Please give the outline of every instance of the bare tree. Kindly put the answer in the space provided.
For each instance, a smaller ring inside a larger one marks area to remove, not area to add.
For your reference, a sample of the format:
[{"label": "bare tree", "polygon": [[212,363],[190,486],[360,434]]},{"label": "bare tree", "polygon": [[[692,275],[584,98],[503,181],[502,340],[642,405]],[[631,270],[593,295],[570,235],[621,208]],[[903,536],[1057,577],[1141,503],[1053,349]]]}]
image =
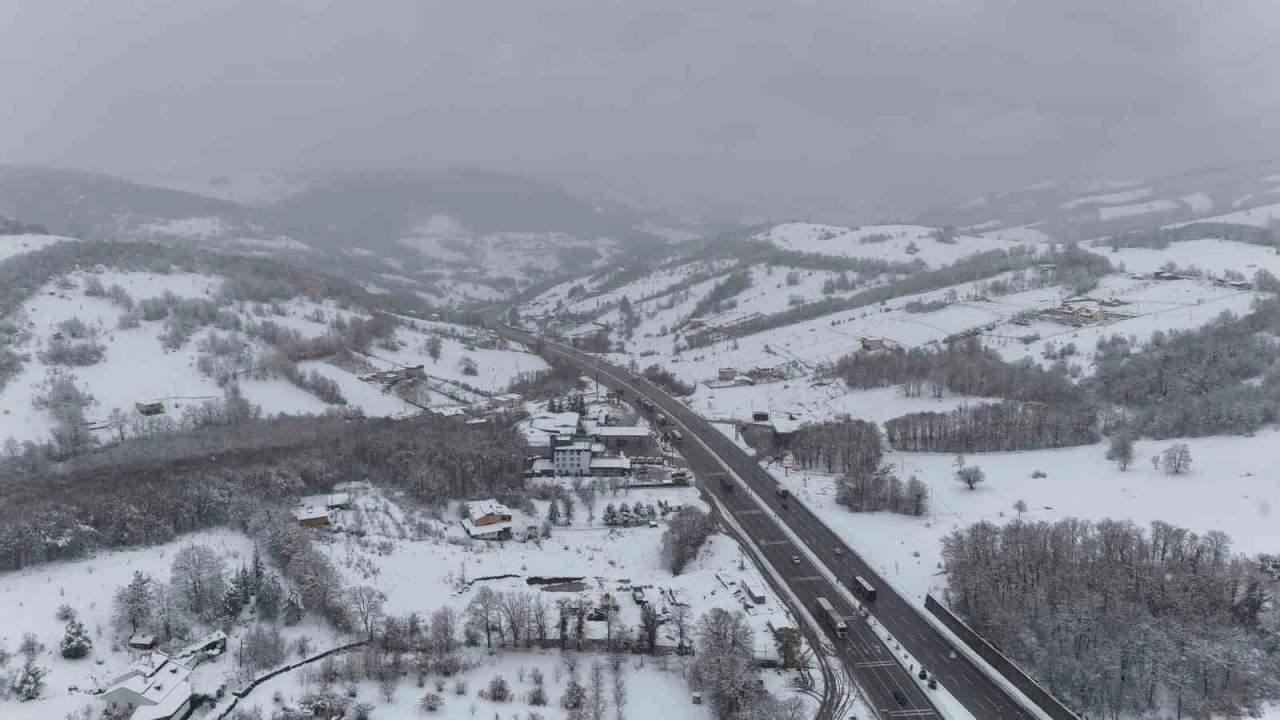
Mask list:
[{"label": "bare tree", "polygon": [[358,621],[363,628],[367,639],[372,640],[375,632],[383,616],[383,607],[387,596],[380,591],[370,586],[359,586],[350,589],[347,594],[348,602]]},{"label": "bare tree", "polygon": [[487,649],[492,649],[492,635],[495,629],[500,631],[501,620],[499,607],[500,601],[495,592],[487,586],[482,586],[468,605],[468,612],[469,624],[485,633]]},{"label": "bare tree", "polygon": [[1191,455],[1188,446],[1183,443],[1175,443],[1164,450],[1161,456],[1161,463],[1166,474],[1176,475],[1189,471],[1192,461]]},{"label": "bare tree", "polygon": [[956,478],[967,486],[969,490],[973,490],[986,479],[985,473],[979,466],[962,466],[956,472]]},{"label": "bare tree", "polygon": [[175,555],[171,571],[171,585],[180,595],[187,609],[198,615],[207,615],[216,611],[225,594],[224,563],[214,550],[208,546],[192,544],[185,546]]},{"label": "bare tree", "polygon": [[446,654],[453,651],[456,643],[458,620],[457,614],[452,606],[444,606],[433,612],[430,622],[430,646],[438,653]]},{"label": "bare tree", "polygon": [[530,595],[526,592],[508,592],[501,595],[501,611],[511,633],[511,643],[513,647],[517,646],[529,623],[530,605]]},{"label": "bare tree", "polygon": [[544,647],[546,643],[548,634],[548,607],[543,601],[541,592],[534,595],[529,615],[531,624],[530,632],[536,631],[540,647]]},{"label": "bare tree", "polygon": [[675,603],[671,608],[670,620],[677,633],[678,639],[678,646],[682,648],[686,646],[687,635],[690,628],[691,612],[689,605],[682,603]]},{"label": "bare tree", "polygon": [[613,699],[615,711],[615,720],[625,720],[625,708],[628,696],[623,669],[625,665],[625,659],[619,655],[613,655],[610,660],[610,667],[613,683]]},{"label": "bare tree", "polygon": [[590,720],[605,720],[608,709],[607,705],[605,667],[603,662],[597,660],[592,663],[588,679],[588,699],[587,704]]}]

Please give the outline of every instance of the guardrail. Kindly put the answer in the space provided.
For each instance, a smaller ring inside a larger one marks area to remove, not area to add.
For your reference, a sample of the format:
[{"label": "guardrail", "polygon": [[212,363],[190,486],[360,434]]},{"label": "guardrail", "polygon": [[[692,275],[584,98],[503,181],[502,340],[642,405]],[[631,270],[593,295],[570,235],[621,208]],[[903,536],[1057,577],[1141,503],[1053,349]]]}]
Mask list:
[{"label": "guardrail", "polygon": [[1020,691],[1033,703],[1054,720],[1081,720],[1078,716],[1064,705],[1001,652],[930,594],[926,594],[925,608],[957,636],[963,642]]}]

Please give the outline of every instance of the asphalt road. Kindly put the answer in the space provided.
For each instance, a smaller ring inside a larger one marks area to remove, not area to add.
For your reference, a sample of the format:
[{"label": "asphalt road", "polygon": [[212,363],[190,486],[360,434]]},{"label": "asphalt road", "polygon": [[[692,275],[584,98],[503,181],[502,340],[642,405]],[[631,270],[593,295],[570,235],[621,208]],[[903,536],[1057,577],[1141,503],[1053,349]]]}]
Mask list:
[{"label": "asphalt road", "polygon": [[[871,568],[806,507],[792,496],[785,510],[774,491],[778,484],[757,462],[689,408],[646,381],[635,379],[630,373],[563,346],[543,340],[545,349],[574,363],[590,374],[598,367],[602,384],[626,390],[629,401],[638,395],[648,398],[665,414],[701,439],[715,456],[687,437],[680,448],[696,475],[704,479],[725,469],[716,455],[772,510],[766,513],[742,488],[727,493],[717,482],[704,483],[704,488],[721,500],[794,593],[823,624],[828,639],[848,671],[881,714],[888,717],[941,719],[925,688],[892,657],[882,641],[774,521],[775,514],[807,545],[811,552],[851,590],[853,576],[860,575],[877,588],[877,600],[866,604],[874,617],[978,720],[1032,720],[1036,718],[974,665]],[[816,598],[825,596],[844,617],[849,630],[848,637],[839,640],[816,611]],[[502,331],[514,339],[532,344],[535,335],[502,327]],[[907,702],[901,706],[892,696],[895,690],[906,696]]]}]

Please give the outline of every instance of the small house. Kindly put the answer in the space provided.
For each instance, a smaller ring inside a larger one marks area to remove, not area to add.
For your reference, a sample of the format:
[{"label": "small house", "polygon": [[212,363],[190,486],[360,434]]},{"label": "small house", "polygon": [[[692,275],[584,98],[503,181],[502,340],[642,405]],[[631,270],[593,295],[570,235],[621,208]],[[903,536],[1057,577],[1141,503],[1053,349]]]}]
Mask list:
[{"label": "small house", "polygon": [[721,381],[732,381],[739,375],[738,371],[734,368],[719,368],[717,378]]},{"label": "small house", "polygon": [[756,605],[761,605],[765,603],[766,599],[764,595],[755,589],[744,579],[740,581],[740,586],[746,596]]},{"label": "small house", "polygon": [[467,517],[462,520],[462,526],[469,536],[476,539],[506,539],[512,536],[512,510],[493,499],[466,502]]},{"label": "small house", "polygon": [[135,402],[135,408],[140,415],[148,416],[152,416],[164,413],[165,409],[163,400],[151,399],[144,399]]},{"label": "small house", "polygon": [[295,510],[294,513],[297,522],[300,526],[312,528],[328,527],[333,523],[328,509],[323,507],[304,507]]}]

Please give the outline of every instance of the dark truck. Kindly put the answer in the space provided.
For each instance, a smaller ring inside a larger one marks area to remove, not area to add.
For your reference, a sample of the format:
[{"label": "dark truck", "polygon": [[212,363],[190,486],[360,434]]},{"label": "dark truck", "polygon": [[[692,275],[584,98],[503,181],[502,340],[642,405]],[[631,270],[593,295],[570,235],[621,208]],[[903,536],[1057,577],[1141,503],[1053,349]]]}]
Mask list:
[{"label": "dark truck", "polygon": [[716,473],[717,480],[722,490],[726,492],[733,492],[734,486],[727,474],[723,473]]}]

